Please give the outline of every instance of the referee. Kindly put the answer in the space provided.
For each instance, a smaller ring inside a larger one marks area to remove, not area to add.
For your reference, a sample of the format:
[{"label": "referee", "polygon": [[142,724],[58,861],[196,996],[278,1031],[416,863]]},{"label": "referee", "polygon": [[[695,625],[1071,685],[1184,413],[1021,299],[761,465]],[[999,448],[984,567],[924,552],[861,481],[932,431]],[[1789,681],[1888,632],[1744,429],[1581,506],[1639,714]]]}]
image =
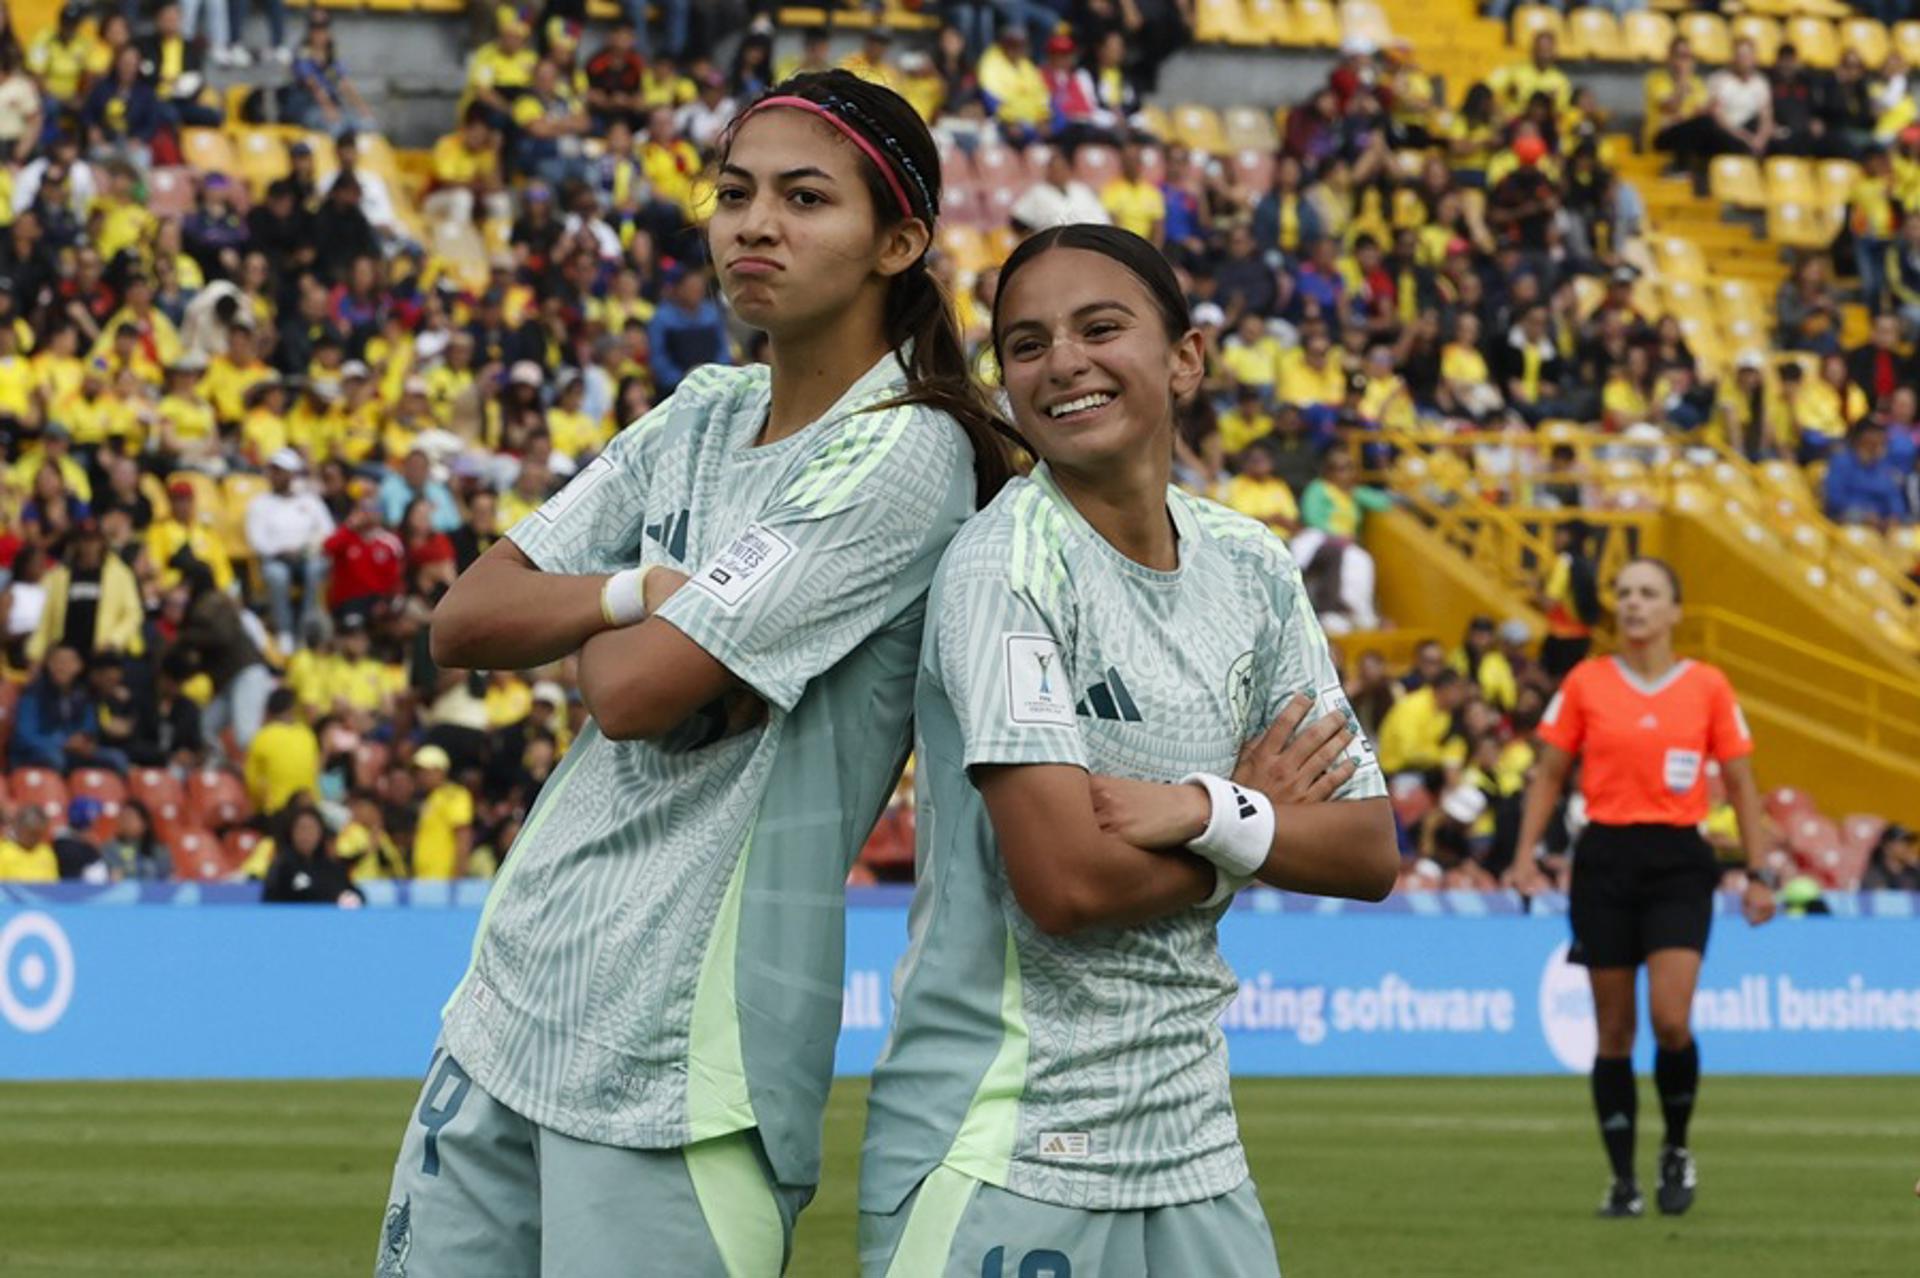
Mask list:
[{"label": "referee", "polygon": [[1637,1098],[1631,1059],[1637,1020],[1637,968],[1647,965],[1651,1020],[1657,1044],[1653,1070],[1666,1124],[1657,1201],[1664,1214],[1681,1214],[1692,1204],[1697,1173],[1686,1139],[1701,1070],[1689,1018],[1708,933],[1720,867],[1697,827],[1707,817],[1706,764],[1719,761],[1750,866],[1743,911],[1751,925],[1771,918],[1775,899],[1762,871],[1760,800],[1750,764],[1752,741],[1728,680],[1718,668],[1674,656],[1673,633],[1680,616],[1680,582],[1671,567],[1659,559],[1639,558],[1626,564],[1615,581],[1619,653],[1583,661],[1569,673],[1540,723],[1541,757],[1528,790],[1509,884],[1529,896],[1545,884],[1533,855],[1578,757],[1588,821],[1576,847],[1571,888],[1572,961],[1588,967],[1599,1036],[1591,1090],[1614,1180],[1599,1215],[1636,1218],[1645,1212],[1633,1164]]}]

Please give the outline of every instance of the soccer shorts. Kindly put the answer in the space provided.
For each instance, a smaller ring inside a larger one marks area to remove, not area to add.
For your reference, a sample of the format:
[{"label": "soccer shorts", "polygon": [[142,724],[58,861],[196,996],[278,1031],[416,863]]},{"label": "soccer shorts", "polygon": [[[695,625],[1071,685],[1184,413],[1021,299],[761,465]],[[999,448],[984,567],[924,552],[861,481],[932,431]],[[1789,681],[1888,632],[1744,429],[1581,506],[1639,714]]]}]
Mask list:
[{"label": "soccer shorts", "polygon": [[795,1218],[813,1191],[775,1185],[756,1131],[747,1130],[672,1150],[631,1149],[582,1141],[537,1125],[497,1103],[441,1048],[436,1051],[423,1089],[408,1121],[380,1234],[375,1278],[584,1278],[612,1274],[670,1274],[677,1278],[778,1278],[787,1260]]},{"label": "soccer shorts", "polygon": [[1218,1198],[1159,1208],[1110,1211],[1081,1210],[1041,1203],[986,1184],[947,1167],[939,1167],[923,1180],[897,1211],[884,1215],[863,1212],[860,1224],[861,1278],[1280,1278],[1274,1241],[1251,1179]]},{"label": "soccer shorts", "polygon": [[1626,825],[1589,824],[1581,834],[1573,862],[1569,910],[1573,937],[1569,962],[1603,968],[1639,966],[1654,951],[1669,947],[1705,952],[1720,869],[1712,850],[1694,827],[1650,824]]}]

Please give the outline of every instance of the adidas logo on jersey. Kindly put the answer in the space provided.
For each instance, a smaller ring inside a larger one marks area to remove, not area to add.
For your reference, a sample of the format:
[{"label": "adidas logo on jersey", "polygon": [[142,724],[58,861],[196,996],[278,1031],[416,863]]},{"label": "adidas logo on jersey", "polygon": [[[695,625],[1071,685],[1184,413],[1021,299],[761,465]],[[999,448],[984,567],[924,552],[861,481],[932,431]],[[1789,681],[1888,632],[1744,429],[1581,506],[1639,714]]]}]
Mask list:
[{"label": "adidas logo on jersey", "polygon": [[647,525],[644,530],[646,535],[660,544],[678,561],[685,561],[690,518],[690,511],[684,509],[677,514],[668,517],[661,522]]},{"label": "adidas logo on jersey", "polygon": [[1078,715],[1113,721],[1142,722],[1143,718],[1117,669],[1109,666],[1103,680],[1089,687],[1075,708]]},{"label": "adidas logo on jersey", "polygon": [[1039,1155],[1044,1158],[1085,1158],[1091,1154],[1091,1138],[1088,1132],[1046,1132],[1041,1134],[1039,1140]]}]

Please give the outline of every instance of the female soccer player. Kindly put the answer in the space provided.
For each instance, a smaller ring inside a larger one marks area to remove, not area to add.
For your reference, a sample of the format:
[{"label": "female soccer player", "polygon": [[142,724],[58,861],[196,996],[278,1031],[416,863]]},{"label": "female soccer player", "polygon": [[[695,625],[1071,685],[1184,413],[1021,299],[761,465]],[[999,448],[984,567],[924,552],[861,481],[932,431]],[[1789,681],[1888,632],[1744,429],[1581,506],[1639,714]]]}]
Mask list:
[{"label": "female soccer player", "polygon": [[939,555],[974,505],[1007,476],[990,413],[968,388],[964,356],[924,258],[938,210],[940,170],[931,136],[904,100],[841,71],[796,78],[746,111],[724,147],[708,241],[733,314],[770,336],[770,367],[701,367],[454,585],[435,617],[436,659],[464,667],[524,668],[580,651],[581,690],[594,719],[549,782],[495,885],[399,1158],[382,1241],[382,1273],[437,1276],[644,1272],[718,1278],[768,1278],[780,1272],[794,1217],[818,1180],[818,1142],[840,1015],[844,877],[903,765],[925,594]]},{"label": "female soccer player", "polygon": [[1640,1217],[1645,1207],[1634,1173],[1636,1090],[1631,1058],[1637,1020],[1636,985],[1639,965],[1646,964],[1656,1052],[1653,1071],[1667,1128],[1660,1160],[1659,1207],[1666,1214],[1683,1213],[1693,1202],[1697,1173],[1686,1134],[1698,1090],[1700,1064],[1689,1018],[1709,930],[1720,867],[1697,827],[1708,816],[1707,762],[1718,760],[1750,865],[1743,912],[1754,926],[1772,917],[1775,902],[1763,868],[1759,796],[1751,768],[1752,741],[1726,675],[1709,665],[1675,657],[1672,635],[1680,617],[1680,581],[1665,561],[1643,557],[1627,563],[1615,580],[1619,654],[1583,661],[1569,673],[1539,726],[1540,755],[1525,801],[1510,884],[1528,896],[1544,885],[1534,854],[1578,756],[1588,821],[1575,850],[1571,889],[1572,962],[1588,966],[1599,1035],[1591,1091],[1614,1178],[1599,1213],[1609,1217]]},{"label": "female soccer player", "polygon": [[[1383,782],[1365,742],[1351,738],[1342,686],[1285,544],[1261,524],[1169,487],[1176,401],[1200,384],[1204,353],[1171,269],[1148,241],[1112,227],[1066,226],[1026,240],[1003,269],[992,338],[1017,426],[1042,464],[1012,484],[957,537],[935,580],[917,698],[920,851],[910,953],[897,977],[901,1003],[889,1050],[874,1077],[863,1164],[861,1265],[867,1278],[1278,1274],[1274,1248],[1238,1138],[1219,1017],[1238,987],[1217,949],[1216,925],[1232,892],[1253,878],[1299,890],[1378,899],[1391,888],[1398,862]],[[1303,768],[1283,748],[1305,705],[1261,732],[1300,693],[1321,706]],[[1297,789],[1277,782],[1291,768],[1308,782]]]}]

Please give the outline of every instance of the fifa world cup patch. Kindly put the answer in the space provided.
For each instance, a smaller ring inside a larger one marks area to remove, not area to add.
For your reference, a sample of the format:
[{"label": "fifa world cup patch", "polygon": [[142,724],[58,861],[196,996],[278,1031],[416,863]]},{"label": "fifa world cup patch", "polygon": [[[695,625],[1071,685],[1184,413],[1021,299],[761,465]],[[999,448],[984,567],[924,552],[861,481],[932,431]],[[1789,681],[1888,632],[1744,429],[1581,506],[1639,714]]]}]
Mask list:
[{"label": "fifa world cup patch", "polygon": [[1057,643],[1050,635],[1008,633],[1003,636],[1008,717],[1009,723],[1018,726],[1075,727],[1075,714],[1073,701]]},{"label": "fifa world cup patch", "polygon": [[735,610],[796,554],[796,546],[771,529],[755,524],[748,527],[692,579],[692,583],[714,598],[729,611]]},{"label": "fifa world cup patch", "polygon": [[1082,1159],[1091,1155],[1091,1137],[1089,1132],[1079,1131],[1075,1132],[1045,1132],[1040,1134],[1038,1149],[1039,1157],[1053,1159]]}]

